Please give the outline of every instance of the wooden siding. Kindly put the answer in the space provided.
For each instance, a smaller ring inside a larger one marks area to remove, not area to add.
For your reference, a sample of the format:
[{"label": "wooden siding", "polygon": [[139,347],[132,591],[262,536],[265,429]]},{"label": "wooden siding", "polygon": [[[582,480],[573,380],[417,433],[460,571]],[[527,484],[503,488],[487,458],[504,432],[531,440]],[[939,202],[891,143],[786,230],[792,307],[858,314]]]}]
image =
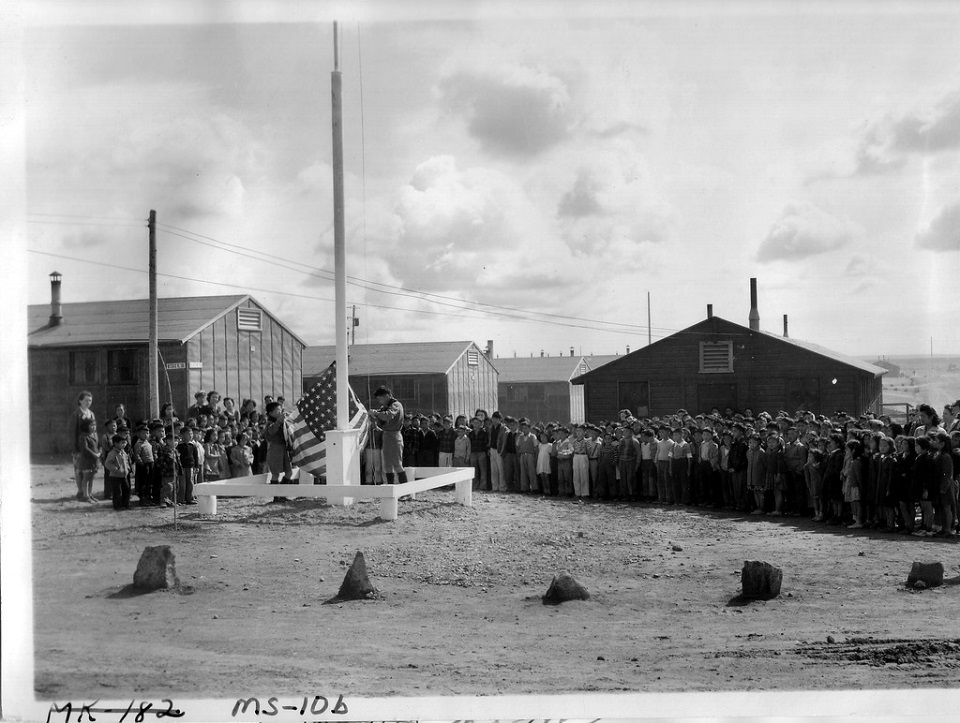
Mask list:
[{"label": "wooden siding", "polygon": [[[497,403],[497,373],[485,355],[474,347],[470,347],[451,368],[447,376],[445,410],[455,416],[462,414],[470,418],[479,407],[491,411]],[[468,363],[471,350],[476,353],[478,363],[474,366]]]},{"label": "wooden siding", "polygon": [[[498,404],[496,408],[505,416],[526,417],[535,422],[556,422],[568,424],[576,420],[571,417],[571,386],[568,382],[555,381],[551,382],[515,382],[499,384]],[[582,402],[582,387],[573,388],[580,393]],[[490,411],[491,407],[483,407]]]},{"label": "wooden siding", "polygon": [[[116,404],[124,404],[127,417],[133,422],[147,417],[149,413],[147,348],[145,344],[118,345],[64,349],[52,348],[29,349],[28,354],[28,390],[31,411],[30,418],[31,454],[59,454],[70,452],[70,443],[67,437],[67,420],[76,406],[76,399],[80,392],[86,390],[93,394],[94,400],[92,408],[98,422],[98,431],[102,433],[104,420],[114,417]],[[110,351],[130,350],[135,353],[136,384],[109,384],[108,359]],[[71,379],[71,353],[93,354],[97,360],[97,373],[92,383],[74,383]],[[171,386],[174,394],[184,387],[182,382],[178,385],[177,374],[184,374],[183,370],[170,371],[170,385],[161,364],[160,373],[160,394],[161,404],[171,396]],[[165,363],[184,362],[179,344],[162,344],[159,351]]]},{"label": "wooden siding", "polygon": [[[181,418],[194,400],[193,395],[198,389],[218,391],[223,396],[234,397],[238,409],[243,399],[252,398],[262,407],[263,395],[284,396],[289,406],[299,398],[302,375],[302,346],[297,338],[263,312],[263,332],[238,331],[236,310],[231,310],[182,345],[178,342],[160,343],[159,386],[160,406],[171,400]],[[31,403],[31,452],[37,454],[69,452],[65,423],[76,404],[76,396],[85,388],[94,395],[93,409],[99,424],[113,416],[116,403],[123,403],[131,422],[149,417],[147,343],[68,348],[29,348],[29,391]],[[128,349],[135,350],[137,383],[132,384],[108,384],[108,358],[110,350]],[[75,352],[96,354],[98,368],[96,383],[71,383],[70,355]],[[243,306],[261,308],[252,300]],[[189,368],[198,361],[202,368]],[[184,366],[167,370],[170,364]]]},{"label": "wooden siding", "polygon": [[[749,330],[715,318],[715,324],[698,325],[699,331],[688,330],[624,357],[591,373],[584,384],[586,416],[588,420],[615,419],[619,410],[617,384],[622,381],[649,382],[650,416],[659,416],[674,413],[682,407],[693,414],[710,411],[699,407],[699,395],[716,397],[721,385],[735,385],[735,412],[750,408],[755,413],[767,411],[775,414],[779,410],[795,411],[797,396],[807,389],[819,399],[819,406],[811,411],[830,414],[840,409],[856,415],[868,410],[879,410],[882,403],[882,380],[865,371],[764,334],[752,334]],[[729,341],[734,345],[733,373],[699,373],[699,345],[701,341]]]}]

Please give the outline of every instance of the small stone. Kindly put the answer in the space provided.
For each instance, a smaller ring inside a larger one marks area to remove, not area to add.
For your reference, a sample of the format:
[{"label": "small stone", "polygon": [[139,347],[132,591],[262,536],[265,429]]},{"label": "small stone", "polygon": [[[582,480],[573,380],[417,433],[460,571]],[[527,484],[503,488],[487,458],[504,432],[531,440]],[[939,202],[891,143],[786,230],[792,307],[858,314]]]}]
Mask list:
[{"label": "small stone", "polygon": [[913,584],[913,588],[917,590],[923,590],[928,588],[927,584],[922,580],[916,580]]},{"label": "small stone", "polygon": [[680,552],[684,550],[683,549],[682,547],[678,545],[674,545],[673,547],[672,545],[672,551],[676,552]]},{"label": "small stone", "polygon": [[782,582],[782,571],[778,568],[765,562],[757,561],[745,561],[741,574],[742,590],[741,594],[743,598],[766,600],[774,599],[779,596]]},{"label": "small stone", "polygon": [[210,555],[210,559],[216,559],[219,557],[216,555]]},{"label": "small stone", "polygon": [[597,659],[599,661],[605,661],[605,657],[601,656],[598,656]]},{"label": "small stone", "polygon": [[[924,562],[914,561],[906,583],[916,589],[924,589],[928,587],[935,587],[943,584],[944,574],[944,568],[942,563],[938,562]],[[915,584],[919,581],[924,583],[924,588],[918,588]]]},{"label": "small stone", "polygon": [[542,600],[544,604],[558,604],[572,600],[588,600],[590,596],[589,590],[568,573],[564,572],[553,578],[552,582]]},{"label": "small stone", "polygon": [[859,558],[860,557],[864,557],[865,556],[865,552],[862,551],[858,553]]},{"label": "small stone", "polygon": [[581,531],[580,530],[577,534],[578,539],[579,538],[583,538],[584,537],[584,533]]},{"label": "small stone", "polygon": [[827,635],[826,642],[832,644],[836,642],[835,637],[831,635]]},{"label": "small stone", "polygon": [[160,545],[161,546],[146,547],[141,556],[134,577],[133,584],[135,588],[151,590],[175,588],[179,586],[180,582],[175,569],[175,556],[169,545]]},{"label": "small stone", "polygon": [[217,616],[216,614],[211,617],[214,619],[218,619],[218,614]]},{"label": "small stone", "polygon": [[364,557],[362,552],[358,551],[350,568],[347,572],[336,596],[328,600],[325,604],[350,600],[375,599],[379,596],[377,591],[370,581],[368,576]]}]

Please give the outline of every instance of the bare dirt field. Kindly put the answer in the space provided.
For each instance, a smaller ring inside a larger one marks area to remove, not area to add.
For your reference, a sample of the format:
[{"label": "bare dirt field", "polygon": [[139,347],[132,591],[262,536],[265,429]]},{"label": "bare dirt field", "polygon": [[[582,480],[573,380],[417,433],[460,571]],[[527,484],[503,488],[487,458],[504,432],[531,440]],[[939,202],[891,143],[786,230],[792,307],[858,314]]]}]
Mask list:
[{"label": "bare dirt field", "polygon": [[[63,463],[34,464],[32,484],[36,690],[40,698],[158,696],[167,693],[226,698],[263,692],[278,695],[314,690],[375,697],[441,695],[556,694],[578,691],[635,692],[878,689],[960,686],[960,586],[908,591],[903,584],[914,560],[940,560],[952,577],[960,564],[960,545],[953,542],[824,527],[807,520],[745,517],[730,512],[623,504],[586,504],[518,495],[476,493],[472,509],[455,505],[453,492],[427,493],[401,504],[397,522],[380,522],[373,502],[340,509],[307,498],[273,506],[262,499],[220,499],[218,518],[204,518],[188,507],[174,530],[172,511],[146,508],[117,513],[105,502],[94,505],[74,501],[70,467]],[[184,590],[129,596],[119,594],[130,582],[144,546],[172,544]],[[755,558],[783,567],[783,594],[772,602],[738,602],[741,564]],[[335,594],[357,550],[362,551],[381,600],[320,605]],[[591,590],[591,600],[547,607],[540,602],[554,574],[568,570]]]}]

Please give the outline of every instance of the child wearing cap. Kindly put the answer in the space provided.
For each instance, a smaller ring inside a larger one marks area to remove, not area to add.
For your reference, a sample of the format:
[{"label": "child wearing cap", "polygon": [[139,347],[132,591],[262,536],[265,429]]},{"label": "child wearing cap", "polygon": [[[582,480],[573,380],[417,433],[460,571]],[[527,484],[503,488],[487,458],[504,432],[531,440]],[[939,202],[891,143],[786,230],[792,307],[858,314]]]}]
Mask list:
[{"label": "child wearing cap", "polygon": [[606,432],[598,445],[598,477],[594,495],[599,499],[608,500],[618,495],[617,482],[617,467],[619,463],[618,445],[612,433]]},{"label": "child wearing cap", "polygon": [[519,488],[521,493],[539,492],[539,488],[536,470],[536,455],[539,442],[535,434],[531,432],[529,421],[525,418],[520,421],[520,430],[517,436],[516,443],[519,468]]},{"label": "child wearing cap", "polygon": [[449,414],[443,418],[441,427],[437,433],[438,441],[438,467],[449,467],[453,466],[453,460],[455,449],[455,444],[457,437],[457,433],[453,426],[453,419]]},{"label": "child wearing cap", "polygon": [[126,438],[116,433],[112,438],[112,446],[105,459],[104,466],[109,471],[112,484],[112,500],[114,510],[129,509],[130,492],[129,477],[131,471],[130,460],[126,452]]},{"label": "child wearing cap", "polygon": [[635,502],[638,496],[636,477],[640,459],[640,445],[634,436],[634,429],[630,426],[623,426],[623,435],[618,446],[618,464],[620,475],[618,490],[618,498],[625,498]]},{"label": "child wearing cap", "polygon": [[467,434],[467,429],[466,425],[459,425],[456,430],[456,437],[454,445],[453,464],[454,467],[470,467],[471,441]]},{"label": "child wearing cap", "polygon": [[[671,473],[672,450],[674,443],[670,433],[670,429],[662,424],[657,430],[658,435],[656,459],[657,471],[657,501],[662,504],[668,503],[668,495],[672,496]],[[624,473],[621,468],[621,478]]]},{"label": "child wearing cap", "polygon": [[573,440],[566,428],[561,427],[557,430],[554,447],[557,453],[558,471],[558,496],[573,496],[574,492],[573,483]]},{"label": "child wearing cap", "polygon": [[585,437],[585,428],[583,424],[579,424],[575,427],[572,441],[573,453],[573,486],[575,496],[581,500],[585,497],[589,497],[589,471],[588,442]]},{"label": "child wearing cap", "polygon": [[149,427],[145,423],[137,428],[137,440],[134,445],[133,452],[135,467],[135,488],[139,501],[140,506],[146,506],[154,504],[151,495],[154,472],[155,457],[152,444],[149,439]]}]

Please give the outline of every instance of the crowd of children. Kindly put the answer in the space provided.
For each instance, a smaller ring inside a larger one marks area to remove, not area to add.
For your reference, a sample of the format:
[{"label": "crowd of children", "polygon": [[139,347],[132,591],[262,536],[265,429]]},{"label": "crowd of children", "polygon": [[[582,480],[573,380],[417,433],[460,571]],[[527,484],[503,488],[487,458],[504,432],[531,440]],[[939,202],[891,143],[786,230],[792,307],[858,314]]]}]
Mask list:
[{"label": "crowd of children", "polygon": [[[960,401],[945,408],[946,424],[928,404],[921,404],[903,427],[886,416],[867,414],[855,419],[841,412],[829,417],[802,410],[789,414],[713,412],[694,416],[681,409],[674,415],[637,419],[624,409],[616,421],[567,426],[477,411],[473,417],[406,414],[403,428],[404,466],[473,466],[476,490],[573,497],[581,501],[617,501],[725,509],[753,515],[808,517],[826,525],[951,538],[960,530],[957,512],[960,471]],[[378,471],[376,437],[372,434],[365,456],[365,483],[384,483]]]},{"label": "crowd of children", "polygon": [[[103,499],[112,501],[115,510],[130,508],[131,493],[135,494],[139,505],[170,507],[176,504],[194,505],[193,486],[199,482],[247,476],[265,471],[268,446],[265,436],[268,418],[256,411],[256,403],[246,399],[240,412],[229,397],[221,404],[218,392],[197,392],[195,404],[190,407],[184,420],[180,420],[170,404],[162,407],[160,418],[141,421],[132,427],[126,416],[123,404],[115,407],[116,416],[104,422],[104,430],[98,435],[96,420],[88,410],[93,395],[85,391],[80,394],[77,407],[86,413],[76,415],[71,424],[74,436],[74,466],[78,500],[93,503]],[[99,499],[94,493],[94,480],[101,467],[103,472],[103,490]],[[266,397],[265,408],[278,406],[271,397]]]},{"label": "crowd of children", "polygon": [[[954,537],[960,527],[957,513],[960,472],[960,401],[945,408],[943,420],[930,405],[920,404],[904,426],[869,413],[854,419],[841,412],[829,417],[805,411],[754,414],[750,411],[690,415],[683,409],[672,415],[639,419],[622,409],[618,420],[592,424],[538,423],[477,409],[473,416],[405,414],[402,429],[404,467],[474,467],[476,489],[592,500],[720,508],[753,515],[806,516],[821,524],[925,536]],[[132,428],[121,404],[98,438],[89,392],[83,392],[72,424],[77,499],[95,503],[93,485],[96,472],[103,467],[104,495],[117,510],[130,507],[131,487],[141,506],[193,505],[193,486],[199,482],[268,472],[268,456],[283,448],[270,442],[271,431],[281,423],[283,398],[265,397],[263,416],[249,399],[238,408],[215,392],[199,392],[182,422],[167,404],[158,419],[142,421]],[[362,479],[367,485],[387,482],[380,459],[381,438],[373,422],[362,460]]]}]

